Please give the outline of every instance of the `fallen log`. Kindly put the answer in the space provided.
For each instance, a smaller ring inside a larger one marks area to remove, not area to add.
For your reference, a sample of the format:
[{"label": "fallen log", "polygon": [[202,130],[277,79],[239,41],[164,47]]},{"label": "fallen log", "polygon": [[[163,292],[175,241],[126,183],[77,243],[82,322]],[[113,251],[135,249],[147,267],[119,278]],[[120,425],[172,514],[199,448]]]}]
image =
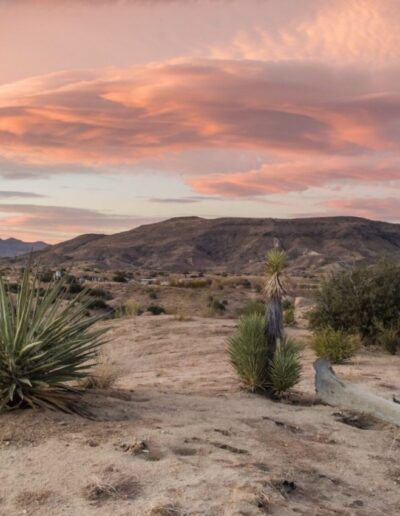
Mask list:
[{"label": "fallen log", "polygon": [[315,361],[313,365],[316,373],[315,378],[315,387],[318,398],[323,402],[329,405],[345,409],[353,410],[359,412],[369,414],[381,420],[400,426],[400,404],[385,399],[367,391],[361,386],[347,382],[338,379],[329,361],[321,358]]}]

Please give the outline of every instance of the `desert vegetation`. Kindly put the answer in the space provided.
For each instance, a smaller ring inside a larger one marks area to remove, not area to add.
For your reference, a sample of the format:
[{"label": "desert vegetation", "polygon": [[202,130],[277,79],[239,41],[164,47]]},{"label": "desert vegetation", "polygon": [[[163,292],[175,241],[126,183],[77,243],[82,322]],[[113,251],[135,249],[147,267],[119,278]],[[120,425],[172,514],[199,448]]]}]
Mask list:
[{"label": "desert vegetation", "polygon": [[259,301],[254,302],[246,307],[244,315],[242,315],[236,335],[229,339],[228,347],[231,363],[244,383],[253,392],[259,389],[281,395],[299,382],[301,371],[298,345],[291,339],[284,335],[283,328],[283,298],[286,293],[282,278],[282,273],[285,266],[286,256],[284,252],[278,249],[273,249],[267,254],[266,265],[267,276],[265,289],[266,303],[263,311]]},{"label": "desert vegetation", "polygon": [[98,321],[98,317],[87,317],[86,312],[90,302],[83,292],[71,300],[66,299],[62,282],[55,283],[40,296],[38,272],[31,274],[28,266],[24,273],[17,292],[10,291],[7,285],[0,278],[0,408],[10,409],[26,405],[70,411],[76,409],[77,391],[70,385],[71,381],[81,380],[90,374],[99,349],[102,343],[103,330],[92,330],[93,325]]}]

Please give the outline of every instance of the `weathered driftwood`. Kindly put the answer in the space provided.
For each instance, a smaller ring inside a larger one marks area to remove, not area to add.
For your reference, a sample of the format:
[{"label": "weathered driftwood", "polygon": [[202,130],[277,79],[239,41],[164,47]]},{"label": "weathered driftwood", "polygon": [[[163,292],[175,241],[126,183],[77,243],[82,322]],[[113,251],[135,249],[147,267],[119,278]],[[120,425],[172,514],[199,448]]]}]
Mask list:
[{"label": "weathered driftwood", "polygon": [[400,426],[400,404],[387,400],[365,390],[360,386],[339,380],[328,361],[324,359],[318,359],[313,364],[316,372],[315,381],[315,386],[317,395],[320,400],[329,405],[345,409],[353,410],[371,415],[381,420],[389,422]]}]

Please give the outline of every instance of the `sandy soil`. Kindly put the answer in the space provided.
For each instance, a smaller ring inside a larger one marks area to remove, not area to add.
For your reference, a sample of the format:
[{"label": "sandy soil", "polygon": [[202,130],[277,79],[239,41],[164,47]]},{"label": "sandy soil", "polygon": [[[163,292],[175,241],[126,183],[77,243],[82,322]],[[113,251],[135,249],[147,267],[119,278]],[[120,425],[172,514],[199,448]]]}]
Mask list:
[{"label": "sandy soil", "polygon": [[[113,390],[89,393],[86,397],[97,419],[91,420],[55,413],[24,411],[1,415],[0,433],[0,515],[81,516],[99,514],[120,516],[139,515],[277,515],[395,515],[400,513],[400,429],[368,420],[362,429],[344,423],[335,409],[313,403],[312,352],[306,348],[303,354],[304,377],[295,395],[282,404],[242,391],[227,361],[225,342],[237,322],[233,320],[196,318],[190,321],[177,321],[172,316],[142,317],[111,321],[109,353],[121,373],[118,382]],[[370,388],[388,397],[400,390],[399,370],[400,358],[364,351],[351,363],[337,368],[338,375],[353,381],[368,384]],[[307,338],[306,330],[291,330],[299,337]]]}]

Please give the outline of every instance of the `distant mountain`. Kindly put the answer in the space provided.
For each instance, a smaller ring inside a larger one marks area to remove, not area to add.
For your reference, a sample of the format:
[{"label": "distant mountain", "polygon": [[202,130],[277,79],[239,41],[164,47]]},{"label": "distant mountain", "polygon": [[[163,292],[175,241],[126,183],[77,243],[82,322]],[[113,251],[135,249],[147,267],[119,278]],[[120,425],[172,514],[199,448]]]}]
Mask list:
[{"label": "distant mountain", "polygon": [[23,255],[29,253],[33,251],[39,251],[44,249],[48,247],[48,244],[40,241],[36,242],[26,242],[12,238],[7,239],[0,239],[0,257],[14,257]]},{"label": "distant mountain", "polygon": [[157,270],[181,272],[202,270],[220,272],[261,273],[264,269],[265,254],[277,242],[288,252],[290,269],[300,271],[319,271],[342,265],[346,266],[358,262],[372,262],[384,256],[400,260],[400,224],[393,224],[352,217],[343,217],[288,219],[232,218],[206,219],[195,217],[184,217],[139,227],[129,231],[109,236],[101,235],[86,235],[49,247],[40,254],[40,262],[53,266],[77,264],[107,268],[137,267],[143,270]]}]

